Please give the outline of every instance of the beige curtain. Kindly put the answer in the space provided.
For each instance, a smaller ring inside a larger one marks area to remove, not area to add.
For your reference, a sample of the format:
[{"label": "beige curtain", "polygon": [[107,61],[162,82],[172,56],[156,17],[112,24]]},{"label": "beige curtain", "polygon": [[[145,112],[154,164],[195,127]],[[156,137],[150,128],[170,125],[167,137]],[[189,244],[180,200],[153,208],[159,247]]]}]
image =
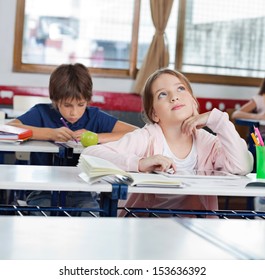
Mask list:
[{"label": "beige curtain", "polygon": [[135,83],[134,91],[139,94],[140,94],[145,81],[151,73],[152,74],[156,70],[160,68],[168,66],[169,62],[169,55],[168,46],[166,41],[166,37],[165,30],[171,10],[172,6],[174,0],[150,0],[151,13],[154,26],[156,30],[152,40],[151,44],[145,57],[141,68],[138,72]]}]

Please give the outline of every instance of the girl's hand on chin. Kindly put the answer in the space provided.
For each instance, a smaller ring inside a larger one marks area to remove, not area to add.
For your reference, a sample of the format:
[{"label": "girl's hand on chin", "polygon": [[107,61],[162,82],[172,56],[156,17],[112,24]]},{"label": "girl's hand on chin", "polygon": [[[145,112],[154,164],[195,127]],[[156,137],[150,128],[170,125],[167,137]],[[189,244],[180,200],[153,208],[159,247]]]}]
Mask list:
[{"label": "girl's hand on chin", "polygon": [[[199,114],[194,111],[193,115],[184,121],[182,125],[182,132],[188,135],[191,135],[195,130],[203,127],[206,126],[210,113],[211,112],[202,113],[204,114]],[[197,109],[196,110],[197,112]]]}]

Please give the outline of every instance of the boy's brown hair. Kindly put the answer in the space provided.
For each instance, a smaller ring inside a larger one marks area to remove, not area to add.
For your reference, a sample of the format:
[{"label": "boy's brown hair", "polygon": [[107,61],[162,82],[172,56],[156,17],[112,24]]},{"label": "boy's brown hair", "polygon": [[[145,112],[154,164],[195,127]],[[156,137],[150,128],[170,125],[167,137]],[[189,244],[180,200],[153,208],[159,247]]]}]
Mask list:
[{"label": "boy's brown hair", "polygon": [[93,84],[90,74],[87,68],[83,64],[77,63],[75,64],[63,64],[57,67],[52,73],[50,77],[49,86],[49,96],[53,103],[57,104],[57,103],[67,99],[72,100],[74,99],[79,100],[84,99],[88,102],[91,101]]}]

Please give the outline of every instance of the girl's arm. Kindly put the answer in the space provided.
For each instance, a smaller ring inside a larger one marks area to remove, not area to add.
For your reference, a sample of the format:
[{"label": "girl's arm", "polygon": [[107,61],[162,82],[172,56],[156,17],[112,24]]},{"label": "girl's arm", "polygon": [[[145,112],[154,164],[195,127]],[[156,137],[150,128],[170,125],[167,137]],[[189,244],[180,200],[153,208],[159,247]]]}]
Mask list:
[{"label": "girl's arm", "polygon": [[84,150],[83,153],[84,154],[90,155],[98,157],[111,161],[122,169],[126,171],[143,172],[150,172],[155,170],[160,171],[166,171],[171,168],[176,172],[176,167],[172,159],[159,154],[158,149],[154,154],[154,148],[156,140],[154,136],[151,136],[152,132],[148,131],[144,126],[144,128],[136,130],[123,136],[120,140],[104,144],[101,144],[89,147]]},{"label": "girl's arm", "polygon": [[104,144],[100,144],[93,146],[86,147],[81,154],[85,154],[95,156],[111,161],[122,169],[128,171],[134,171],[139,172],[138,168],[139,160],[144,157],[148,146],[148,142],[150,137],[143,127],[142,129],[138,129],[123,136],[120,140]]},{"label": "girl's arm", "polygon": [[231,117],[233,119],[240,118],[253,119],[257,120],[262,119],[263,113],[262,115],[260,114],[254,113],[254,111],[256,108],[256,104],[254,100],[252,99],[245,104],[239,109],[233,112],[233,113]]},{"label": "girl's arm", "polygon": [[215,154],[214,163],[217,168],[222,167],[229,172],[236,174],[244,175],[251,172],[253,168],[253,155],[249,151],[245,140],[240,137],[233,124],[229,119],[228,114],[220,111],[214,108],[211,113],[207,122],[207,126],[215,132],[219,141],[216,142],[213,149]]},{"label": "girl's arm", "polygon": [[[138,127],[135,126],[121,121],[117,121],[112,131],[113,132],[105,133],[97,133],[98,137],[98,143],[102,144],[118,140],[125,134],[129,132],[131,132],[138,128]],[[80,140],[81,136],[83,132],[88,131],[84,129],[80,129],[74,132],[74,138]]]},{"label": "girl's arm", "polygon": [[138,128],[138,127],[135,126],[121,121],[117,121],[111,133],[99,133],[98,135],[99,143],[105,143],[118,140],[125,134],[129,132],[131,132]]}]

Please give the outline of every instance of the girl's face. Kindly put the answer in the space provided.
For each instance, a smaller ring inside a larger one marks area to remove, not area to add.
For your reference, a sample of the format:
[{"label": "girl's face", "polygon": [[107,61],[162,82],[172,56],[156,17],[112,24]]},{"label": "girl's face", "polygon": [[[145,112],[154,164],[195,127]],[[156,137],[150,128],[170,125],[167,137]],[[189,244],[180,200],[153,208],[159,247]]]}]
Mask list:
[{"label": "girl's face", "polygon": [[177,123],[181,124],[184,120],[193,115],[195,109],[197,111],[197,104],[191,93],[188,90],[184,83],[183,83],[175,76],[165,73],[160,76],[153,82],[152,89],[153,96],[154,100],[153,105],[153,121],[162,125],[168,125]]},{"label": "girl's face", "polygon": [[63,101],[57,103],[57,106],[59,111],[63,117],[64,119],[73,124],[74,123],[78,121],[81,118],[85,111],[87,106],[88,106],[88,102],[86,100],[82,99],[82,100],[71,99],[67,99],[65,100],[61,100]]}]

